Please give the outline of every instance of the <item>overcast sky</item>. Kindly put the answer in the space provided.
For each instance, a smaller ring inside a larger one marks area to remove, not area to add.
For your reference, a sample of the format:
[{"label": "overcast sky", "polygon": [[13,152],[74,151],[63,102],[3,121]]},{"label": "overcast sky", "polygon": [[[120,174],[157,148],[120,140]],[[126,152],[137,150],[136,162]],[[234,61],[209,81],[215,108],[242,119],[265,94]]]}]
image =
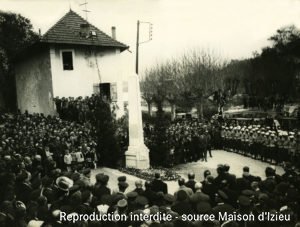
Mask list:
[{"label": "overcast sky", "polygon": [[[136,33],[136,24],[137,20],[153,22],[153,41],[140,46],[140,67],[141,71],[157,62],[178,56],[187,50],[193,48],[201,49],[208,48],[227,59],[239,59],[251,57],[254,52],[269,44],[267,40],[279,28],[286,25],[294,24],[300,28],[300,0],[88,0],[88,18],[90,22],[108,34],[111,35],[111,26],[117,26],[117,39],[130,46],[131,53],[125,52],[126,58],[131,57],[130,63],[134,64]],[[36,31],[41,28],[43,34],[71,8],[84,17],[83,7],[78,6],[85,1],[83,0],[0,0],[0,9],[19,13],[30,19]],[[148,38],[147,24],[141,28],[142,38]]]}]

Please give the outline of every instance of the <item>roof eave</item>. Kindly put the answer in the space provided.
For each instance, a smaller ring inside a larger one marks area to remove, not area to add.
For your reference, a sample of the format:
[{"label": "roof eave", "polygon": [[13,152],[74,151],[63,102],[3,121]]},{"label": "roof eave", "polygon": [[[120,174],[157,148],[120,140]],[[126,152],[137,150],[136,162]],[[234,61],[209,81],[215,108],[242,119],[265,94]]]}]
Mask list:
[{"label": "roof eave", "polygon": [[90,46],[94,46],[107,48],[111,48],[120,49],[122,53],[125,50],[129,49],[129,46],[123,45],[107,45],[95,44],[79,43],[64,42],[56,41],[48,41],[42,40],[40,41],[39,42],[39,43],[44,44],[56,44],[67,45]]}]

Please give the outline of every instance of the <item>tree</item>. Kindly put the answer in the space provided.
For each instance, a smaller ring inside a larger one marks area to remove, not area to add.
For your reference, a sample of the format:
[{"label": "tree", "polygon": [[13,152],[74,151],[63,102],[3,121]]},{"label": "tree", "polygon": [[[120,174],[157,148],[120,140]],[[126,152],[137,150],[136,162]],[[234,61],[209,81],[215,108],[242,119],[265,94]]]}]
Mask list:
[{"label": "tree", "polygon": [[182,82],[182,78],[180,73],[180,69],[177,62],[174,59],[173,61],[169,61],[165,63],[165,64],[161,66],[161,73],[163,85],[165,89],[165,99],[167,100],[171,107],[171,120],[174,120],[176,116],[176,107],[178,104],[180,97],[181,99],[180,85]]},{"label": "tree", "polygon": [[145,74],[146,74],[145,79],[140,82],[142,94],[142,98],[146,101],[148,108],[148,115],[151,116],[152,116],[152,111],[153,95],[155,83],[153,80],[153,77],[149,76],[149,74],[147,70]]},{"label": "tree", "polygon": [[285,102],[299,98],[299,90],[297,82],[297,74],[299,74],[300,66],[299,62],[300,54],[300,30],[293,25],[287,26],[277,30],[275,34],[268,39],[272,42],[271,46],[263,48],[261,54],[256,56],[251,59],[251,77],[248,78],[248,92],[251,96],[255,95],[259,97],[260,101],[265,108],[273,108],[275,107],[280,110],[283,106]]},{"label": "tree", "polygon": [[168,101],[171,106],[172,112],[172,119],[175,119],[176,103],[179,97],[178,88],[178,70],[176,66],[178,64],[175,61],[171,62],[166,62],[162,64],[157,64],[150,69],[145,71],[145,75],[143,81],[141,82],[141,86],[144,100],[148,103],[148,111],[150,114],[151,104],[156,103],[157,111],[160,115],[163,111],[163,105],[165,101]]},{"label": "tree", "polygon": [[198,51],[192,51],[188,52],[178,59],[167,61],[161,64],[157,64],[153,67],[145,72],[145,76],[142,85],[143,96],[147,103],[154,102],[156,105],[159,113],[163,112],[162,105],[166,101],[171,105],[171,119],[173,120],[176,115],[176,107],[181,105],[187,107],[197,106],[198,114],[201,119],[203,116],[203,106],[205,99],[215,91],[219,89],[222,84],[222,75],[219,70],[223,67],[224,63],[220,58],[214,56],[212,52],[202,50]]},{"label": "tree", "polygon": [[99,160],[100,164],[111,167],[116,167],[121,157],[120,146],[117,140],[117,132],[116,123],[113,117],[109,103],[103,101],[103,100],[99,99],[96,106],[95,113],[95,122],[92,123],[96,126],[97,134],[97,145],[98,143],[97,151],[100,157]]},{"label": "tree", "polygon": [[15,100],[14,84],[13,69],[13,61],[17,54],[30,45],[38,40],[38,36],[32,29],[32,25],[30,22],[30,20],[18,14],[0,11],[0,91],[0,98],[2,95],[6,107],[14,108],[13,104]]},{"label": "tree", "polygon": [[222,74],[219,73],[224,64],[223,60],[215,56],[211,51],[199,50],[195,50],[185,54],[182,58],[181,62],[183,66],[181,66],[184,79],[186,80],[186,85],[185,85],[190,92],[190,99],[192,99],[194,103],[197,108],[198,116],[199,118],[203,118],[203,106],[205,99],[209,97],[213,92],[218,90],[222,85]]}]

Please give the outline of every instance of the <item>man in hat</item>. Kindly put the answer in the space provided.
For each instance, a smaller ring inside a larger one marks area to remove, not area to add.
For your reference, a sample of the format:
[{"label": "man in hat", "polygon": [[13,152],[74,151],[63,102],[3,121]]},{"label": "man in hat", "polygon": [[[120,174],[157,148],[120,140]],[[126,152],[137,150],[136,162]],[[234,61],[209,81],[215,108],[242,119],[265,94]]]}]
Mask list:
[{"label": "man in hat", "polygon": [[92,194],[90,190],[86,189],[82,191],[81,196],[82,203],[78,208],[78,213],[81,214],[91,214],[95,211],[94,210],[91,205],[92,199]]},{"label": "man in hat", "polygon": [[51,210],[61,209],[62,206],[65,206],[69,204],[69,199],[68,201],[69,195],[69,189],[74,185],[73,180],[70,179],[70,178],[63,176],[59,177],[58,177],[55,182],[56,183],[56,187],[54,191],[54,196],[55,200],[51,206]]},{"label": "man in hat", "polygon": [[30,183],[31,177],[31,173],[25,170],[22,170],[20,174],[17,176],[16,191],[16,196],[18,200],[22,201],[27,204],[28,201],[29,203],[30,196],[32,192],[33,191],[31,181]]},{"label": "man in hat", "polygon": [[111,193],[111,189],[107,187],[108,182],[109,180],[109,176],[101,173],[100,173],[96,175],[96,184],[94,186],[93,191],[93,195],[99,200],[101,200],[104,195],[110,195]]},{"label": "man in hat", "polygon": [[166,205],[162,206],[166,209],[171,210],[171,207],[175,201],[175,197],[173,195],[169,194],[165,194],[164,197],[164,201],[165,203],[164,204]]},{"label": "man in hat", "polygon": [[192,207],[188,200],[188,194],[183,190],[179,190],[177,194],[175,203],[174,204],[171,208],[172,210],[180,215],[187,214],[193,214],[194,212]]},{"label": "man in hat", "polygon": [[220,187],[221,183],[224,179],[226,179],[227,174],[225,173],[225,169],[224,165],[220,164],[217,167],[217,172],[218,176],[214,179],[214,185],[218,188]]},{"label": "man in hat", "polygon": [[139,194],[135,191],[132,191],[126,194],[128,205],[128,211],[131,212],[135,209],[135,200]]},{"label": "man in hat", "polygon": [[156,202],[158,198],[157,194],[152,189],[152,185],[150,181],[146,181],[144,185],[145,185],[145,190],[143,194],[143,196],[144,196],[148,199],[150,207],[151,206],[152,206],[154,202]]},{"label": "man in hat", "polygon": [[216,205],[217,206],[213,207],[213,212],[218,220],[219,214],[220,213],[222,213],[224,216],[224,213],[231,214],[236,210],[228,203],[228,197],[223,191],[219,190],[218,191],[215,196],[215,199]]},{"label": "man in hat", "polygon": [[274,191],[276,184],[275,177],[275,173],[274,169],[270,167],[266,167],[265,171],[266,179],[260,182],[259,184],[259,188],[260,188],[262,192],[267,193],[272,193]]},{"label": "man in hat", "polygon": [[143,196],[138,195],[135,200],[136,208],[138,210],[144,210],[149,204],[149,202],[147,198]]},{"label": "man in hat", "polygon": [[122,198],[127,199],[127,197],[125,193],[125,192],[128,187],[129,186],[127,182],[123,181],[120,181],[118,184],[118,192],[117,192],[113,195],[115,199],[116,198]]},{"label": "man in hat", "polygon": [[[120,215],[124,215],[122,214],[128,215],[128,203],[126,199],[122,199],[118,201],[117,205],[117,209],[115,213],[113,214],[117,215],[115,214]],[[122,224],[119,226],[125,226],[127,225],[123,225],[126,223],[122,223],[118,222],[118,224]]]},{"label": "man in hat", "polygon": [[[127,179],[126,176],[122,175],[123,176],[120,176],[117,178],[118,182],[118,184],[124,182],[126,182]],[[114,188],[112,192],[112,194],[115,194],[119,192],[119,187],[115,188]]]},{"label": "man in hat", "polygon": [[155,173],[155,179],[151,182],[152,188],[153,191],[156,192],[160,192],[160,191],[164,193],[165,194],[169,193],[168,192],[168,187],[166,183],[161,180],[161,178],[160,173]]}]

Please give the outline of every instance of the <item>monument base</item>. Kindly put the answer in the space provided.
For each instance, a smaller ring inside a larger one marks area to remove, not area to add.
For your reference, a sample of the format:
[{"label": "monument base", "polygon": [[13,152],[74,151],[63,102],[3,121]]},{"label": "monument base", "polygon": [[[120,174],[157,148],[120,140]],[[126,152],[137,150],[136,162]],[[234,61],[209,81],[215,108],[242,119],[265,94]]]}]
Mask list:
[{"label": "monument base", "polygon": [[146,169],[150,168],[149,153],[149,151],[147,147],[143,144],[136,146],[129,146],[128,149],[125,154],[126,158],[126,167],[130,167],[138,169]]}]

